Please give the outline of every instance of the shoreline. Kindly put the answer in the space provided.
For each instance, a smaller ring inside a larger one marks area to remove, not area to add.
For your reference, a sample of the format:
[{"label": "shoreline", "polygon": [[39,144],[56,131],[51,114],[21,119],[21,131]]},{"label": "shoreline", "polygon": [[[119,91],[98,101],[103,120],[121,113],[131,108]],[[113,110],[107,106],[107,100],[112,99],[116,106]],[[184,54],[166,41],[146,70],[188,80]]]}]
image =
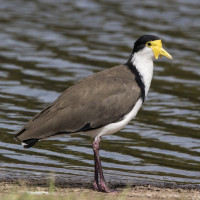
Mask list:
[{"label": "shoreline", "polygon": [[[108,193],[110,194],[105,193],[97,192],[92,189],[92,184],[87,185],[78,183],[69,185],[71,187],[63,187],[67,185],[59,185],[59,187],[55,186],[59,183],[47,182],[46,184],[37,182],[28,183],[21,180],[17,182],[3,182],[1,179],[0,186],[0,200],[6,200],[10,199],[19,200],[23,199],[30,200],[51,200],[55,198],[58,200],[73,200],[77,199],[86,200],[90,199],[101,200],[157,200],[200,200],[200,190],[192,189],[167,188],[161,188],[150,185],[142,186],[119,187],[119,185],[114,189],[118,189],[116,193]],[[113,189],[114,184],[111,188]]]},{"label": "shoreline", "polygon": [[[77,188],[81,187],[87,189],[92,189],[92,184],[93,184],[92,180],[88,180],[79,178],[72,176],[68,178],[53,177],[36,177],[32,178],[28,177],[25,178],[4,176],[5,177],[0,177],[0,183],[17,184],[22,184],[20,183],[26,184],[26,185],[31,187],[32,186],[48,187],[49,183],[53,182],[56,187],[61,188]],[[193,189],[199,191],[200,191],[200,184],[181,184],[174,182],[163,182],[143,181],[130,181],[126,182],[124,181],[108,180],[107,182],[108,186],[112,189],[121,188],[131,187],[142,186],[147,187],[147,186],[160,188],[179,189],[189,190]]]},{"label": "shoreline", "polygon": [[[87,180],[84,178],[82,179],[79,177],[72,176],[67,178],[55,177],[54,176],[50,177],[44,177],[46,176],[38,177],[29,178],[31,177],[25,177],[19,178],[21,177],[17,177],[3,176],[5,177],[0,177],[0,184],[4,183],[11,184],[21,185],[22,183],[29,187],[38,187],[36,186],[43,187],[47,187],[50,185],[49,184],[53,183],[55,187],[60,188],[79,188],[92,189],[93,181],[91,180]],[[107,183],[109,188],[114,189],[120,188],[135,187],[154,187],[162,189],[167,189],[165,188],[173,189],[177,189],[190,190],[194,189],[195,190],[200,191],[200,184],[181,184],[174,182],[163,182],[143,181],[128,181],[118,180],[120,181],[112,180],[108,180]]]}]

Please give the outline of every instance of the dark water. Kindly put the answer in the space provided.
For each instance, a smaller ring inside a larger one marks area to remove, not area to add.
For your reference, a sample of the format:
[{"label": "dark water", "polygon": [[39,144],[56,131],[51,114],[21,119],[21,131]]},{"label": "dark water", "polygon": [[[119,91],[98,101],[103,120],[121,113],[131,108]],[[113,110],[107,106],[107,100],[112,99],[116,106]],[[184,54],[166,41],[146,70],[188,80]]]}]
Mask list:
[{"label": "dark water", "polygon": [[106,179],[125,180],[175,181],[179,183],[190,183],[199,184],[200,174],[200,68],[200,33],[200,0],[159,1],[105,0],[99,1],[85,0],[81,1],[77,0],[70,1],[64,0],[55,1],[49,0],[26,1],[22,0],[1,0],[0,5],[0,154],[0,176],[22,176],[31,175],[35,176],[48,175],[52,172],[58,176],[67,177],[71,175],[77,175],[83,178],[92,179],[93,175],[93,155],[91,147],[91,139],[84,135],[60,137],[40,142],[33,148],[25,150],[18,143],[13,140],[13,135],[34,115],[49,103],[55,99],[68,87],[79,80],[93,73],[125,62],[131,52],[133,43],[141,34],[154,34],[162,37],[164,47],[174,58],[173,62],[164,58],[155,62],[154,76],[148,99],[134,121],[119,133],[103,138],[101,155]]}]

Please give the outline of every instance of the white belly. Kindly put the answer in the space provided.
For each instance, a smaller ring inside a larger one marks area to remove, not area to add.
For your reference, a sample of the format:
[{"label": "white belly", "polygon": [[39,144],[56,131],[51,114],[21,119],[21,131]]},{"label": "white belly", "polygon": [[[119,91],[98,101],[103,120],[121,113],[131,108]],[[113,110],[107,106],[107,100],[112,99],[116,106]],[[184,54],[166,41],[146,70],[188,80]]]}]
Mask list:
[{"label": "white belly", "polygon": [[142,104],[142,99],[140,98],[136,103],[132,110],[124,117],[124,119],[118,122],[112,123],[101,128],[91,131],[87,132],[86,134],[96,139],[104,135],[107,135],[112,134],[120,130],[128,124],[136,115]]}]

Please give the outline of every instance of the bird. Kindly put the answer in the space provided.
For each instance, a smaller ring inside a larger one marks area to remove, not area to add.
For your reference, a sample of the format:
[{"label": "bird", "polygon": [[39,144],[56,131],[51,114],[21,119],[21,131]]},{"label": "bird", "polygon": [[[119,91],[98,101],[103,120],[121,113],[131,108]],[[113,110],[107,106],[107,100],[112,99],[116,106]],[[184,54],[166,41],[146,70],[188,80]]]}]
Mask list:
[{"label": "bird", "polygon": [[79,134],[83,133],[93,138],[92,146],[94,155],[94,181],[93,186],[95,191],[104,192],[108,193],[112,192],[106,184],[104,176],[99,153],[101,137],[107,135],[117,132],[127,125],[135,116],[145,101],[149,90],[153,74],[153,61],[159,57],[164,56],[172,60],[174,59],[172,57],[167,51],[162,48],[162,40],[158,37],[154,35],[143,35],[135,41],[132,52],[125,63],[93,74],[81,80],[64,91],[54,102],[50,104],[40,112],[33,117],[28,123],[15,134],[14,138],[22,143],[23,148],[29,148],[36,144],[39,141],[51,137],[65,135]]}]

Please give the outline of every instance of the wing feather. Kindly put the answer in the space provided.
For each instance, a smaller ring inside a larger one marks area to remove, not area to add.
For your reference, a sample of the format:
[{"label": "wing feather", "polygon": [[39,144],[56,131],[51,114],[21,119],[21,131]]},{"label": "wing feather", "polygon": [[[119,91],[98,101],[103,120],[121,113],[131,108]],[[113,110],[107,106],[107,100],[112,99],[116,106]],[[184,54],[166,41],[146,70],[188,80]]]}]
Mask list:
[{"label": "wing feather", "polygon": [[113,122],[121,120],[133,107],[140,97],[140,89],[135,80],[134,74],[129,70],[127,66],[121,65],[95,74],[86,78],[64,91],[64,93],[53,103],[39,113],[22,128],[17,135],[17,138],[22,141],[32,138],[39,138],[39,139],[51,136],[61,132],[76,132],[87,126],[87,130],[101,127]]}]

